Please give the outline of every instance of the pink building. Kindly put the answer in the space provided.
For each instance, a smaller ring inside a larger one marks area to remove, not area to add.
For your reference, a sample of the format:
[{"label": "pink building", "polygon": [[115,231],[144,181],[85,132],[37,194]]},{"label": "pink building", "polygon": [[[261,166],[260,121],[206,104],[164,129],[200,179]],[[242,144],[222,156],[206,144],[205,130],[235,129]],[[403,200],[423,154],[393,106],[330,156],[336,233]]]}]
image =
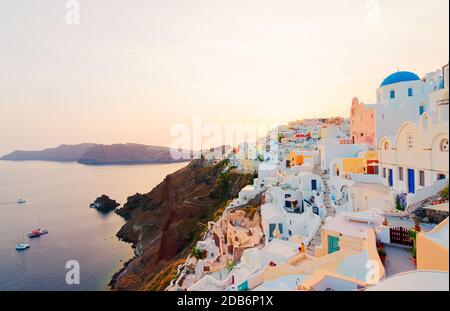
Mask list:
[{"label": "pink building", "polygon": [[350,119],[350,125],[351,129],[350,131],[351,139],[354,144],[370,144],[376,147],[376,124],[375,105],[367,105],[360,103],[357,97],[354,97],[352,101]]}]

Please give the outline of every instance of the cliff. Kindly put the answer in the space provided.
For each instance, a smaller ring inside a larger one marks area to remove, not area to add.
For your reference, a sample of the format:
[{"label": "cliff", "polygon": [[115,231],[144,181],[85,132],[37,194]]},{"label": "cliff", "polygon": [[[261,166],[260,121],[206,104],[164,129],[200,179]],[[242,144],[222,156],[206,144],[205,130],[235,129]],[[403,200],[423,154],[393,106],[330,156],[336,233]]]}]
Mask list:
[{"label": "cliff", "polygon": [[[80,158],[77,162],[84,164],[134,164],[157,163],[166,163],[179,162],[181,161],[172,159],[170,152],[170,148],[166,147],[150,146],[139,144],[134,144],[128,143],[126,144],[100,145],[96,145],[88,149]],[[182,161],[186,161],[184,158]]]},{"label": "cliff", "polygon": [[5,160],[22,161],[29,160],[52,161],[64,162],[69,161],[77,161],[87,150],[96,144],[82,143],[84,144],[70,145],[61,145],[57,147],[34,151],[17,150],[13,152],[0,157],[1,160]]},{"label": "cliff", "polygon": [[120,239],[132,243],[135,250],[136,255],[121,271],[116,274],[110,284],[112,288],[119,290],[164,290],[176,273],[176,267],[189,252],[206,228],[207,222],[217,216],[223,208],[228,200],[236,196],[243,187],[252,182],[252,174],[243,175],[226,169],[226,161],[215,164],[209,164],[203,160],[192,160],[188,166],[168,176],[149,193],[130,196],[124,206],[116,211],[128,221],[117,234]]},{"label": "cliff", "polygon": [[53,161],[76,161],[83,164],[98,165],[127,164],[171,163],[187,161],[185,159],[179,160],[173,159],[170,153],[170,147],[149,146],[140,144],[134,144],[128,143],[126,144],[115,144],[111,145],[91,144],[67,145],[61,145],[55,148],[51,148],[35,151],[25,151],[17,150],[0,158],[0,160],[11,160],[15,161],[30,160]]}]

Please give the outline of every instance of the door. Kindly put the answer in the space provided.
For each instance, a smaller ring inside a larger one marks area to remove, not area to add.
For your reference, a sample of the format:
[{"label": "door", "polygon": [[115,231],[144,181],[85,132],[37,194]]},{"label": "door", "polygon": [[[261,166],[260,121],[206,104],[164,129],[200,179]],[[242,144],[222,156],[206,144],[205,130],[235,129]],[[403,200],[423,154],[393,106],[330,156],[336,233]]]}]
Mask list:
[{"label": "door", "polygon": [[276,225],[276,224],[271,223],[270,225],[269,223],[269,239],[270,241],[273,237],[273,233],[275,229]]},{"label": "door", "polygon": [[314,214],[319,215],[319,208],[316,206],[315,205],[312,209]]},{"label": "door", "polygon": [[249,289],[248,282],[247,280],[245,281],[239,285],[238,286],[238,291],[245,291]]},{"label": "door", "polygon": [[388,175],[389,182],[389,186],[392,187],[393,187],[393,170],[391,169],[389,169],[389,177]]},{"label": "door", "polygon": [[415,193],[415,178],[414,169],[408,169],[408,192],[411,193]]},{"label": "door", "polygon": [[311,179],[311,189],[313,190],[317,190],[317,180],[313,179],[312,181]]},{"label": "door", "polygon": [[339,250],[339,245],[338,247],[339,241],[339,237],[332,236],[328,236],[328,253],[330,254],[335,252]]}]

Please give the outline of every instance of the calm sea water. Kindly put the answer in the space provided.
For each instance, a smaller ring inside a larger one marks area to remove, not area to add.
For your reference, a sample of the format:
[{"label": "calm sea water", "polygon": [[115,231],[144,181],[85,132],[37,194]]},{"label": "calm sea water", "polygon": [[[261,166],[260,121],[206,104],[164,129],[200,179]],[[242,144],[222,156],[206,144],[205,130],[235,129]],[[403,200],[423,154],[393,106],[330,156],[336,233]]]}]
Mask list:
[{"label": "calm sea water", "polygon": [[[123,219],[114,213],[104,215],[88,207],[98,195],[105,194],[123,204],[127,197],[137,192],[146,193],[163,180],[166,175],[184,167],[187,163],[128,166],[87,166],[74,163],[62,163],[31,161],[22,162],[0,161],[0,290],[105,290],[111,277],[134,254],[129,244],[120,241],[114,236],[124,223]],[[77,260],[80,265],[80,285],[67,285],[65,279],[67,270],[66,265],[67,260]],[[49,229],[49,234],[33,239],[29,239],[23,236],[33,228]],[[15,245],[24,241],[32,246],[24,252],[15,251]],[[14,203],[20,198],[27,200],[25,204]]]}]

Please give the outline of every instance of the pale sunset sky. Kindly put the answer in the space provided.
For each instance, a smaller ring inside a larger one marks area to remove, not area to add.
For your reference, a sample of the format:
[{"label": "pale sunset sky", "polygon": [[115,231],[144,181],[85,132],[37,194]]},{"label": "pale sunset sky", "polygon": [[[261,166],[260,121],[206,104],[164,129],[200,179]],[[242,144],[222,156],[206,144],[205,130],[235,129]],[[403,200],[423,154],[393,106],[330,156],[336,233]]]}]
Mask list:
[{"label": "pale sunset sky", "polygon": [[191,124],[193,115],[202,116],[204,123],[260,123],[280,124],[306,117],[348,116],[352,99],[355,95],[368,104],[375,100],[375,91],[383,78],[398,69],[412,71],[421,76],[448,63],[449,47],[449,0],[342,0],[338,1],[262,0],[80,0],[80,25],[66,24],[66,0],[0,0],[0,155],[18,149],[37,149],[59,145],[89,142],[108,144],[130,142],[168,146],[172,142],[168,130],[177,123]]}]

